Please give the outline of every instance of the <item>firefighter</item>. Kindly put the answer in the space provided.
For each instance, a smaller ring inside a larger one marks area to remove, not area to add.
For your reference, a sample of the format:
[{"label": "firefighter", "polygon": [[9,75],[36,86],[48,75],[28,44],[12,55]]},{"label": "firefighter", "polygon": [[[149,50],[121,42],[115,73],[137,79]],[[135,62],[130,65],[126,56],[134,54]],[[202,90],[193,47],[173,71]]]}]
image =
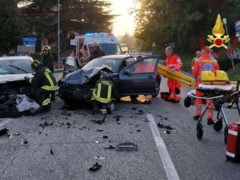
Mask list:
[{"label": "firefighter", "polygon": [[100,50],[98,43],[94,42],[92,46],[93,50],[93,52],[91,54],[91,59],[90,57],[91,60],[102,56],[105,56],[105,53],[104,52]]},{"label": "firefighter", "polygon": [[[179,56],[175,54],[173,48],[169,47],[168,46],[165,50],[166,58],[166,66],[174,72],[180,72],[182,66],[182,62]],[[170,93],[168,100],[172,102],[177,103],[180,101],[181,85],[181,84],[174,81],[175,80],[168,79],[168,85]]]},{"label": "firefighter", "polygon": [[[216,70],[219,70],[219,66],[218,62],[210,57],[210,49],[206,47],[203,50],[202,48],[201,55],[202,55],[199,60],[196,60],[192,68],[192,72],[193,74],[196,78],[196,88],[198,88],[198,87],[201,82],[201,72],[204,71],[211,71],[215,73],[216,73]],[[196,99],[196,114],[193,118],[194,120],[198,120],[201,115],[202,100],[200,99]],[[212,112],[211,108],[207,111],[207,122],[209,125],[214,123],[213,118],[213,111]],[[198,96],[202,96],[202,93],[198,91],[196,91],[196,95]],[[210,107],[213,107],[213,102],[211,99],[210,103]],[[206,103],[208,104],[209,102],[207,101]]]},{"label": "firefighter", "polygon": [[36,101],[40,106],[41,104],[42,109],[46,111],[50,111],[51,107],[51,102],[49,97],[51,92],[55,92],[57,89],[57,84],[55,79],[53,75],[49,69],[45,67],[38,61],[34,61],[32,64],[32,67],[35,72],[34,76],[31,80],[27,77],[25,77],[25,80],[32,84],[32,90],[30,95],[30,99],[31,98]]},{"label": "firefighter", "polygon": [[[138,64],[136,68],[135,73],[141,73],[154,72],[154,66],[149,62],[142,60],[144,61],[140,61],[142,62]],[[145,102],[144,100],[143,104],[150,104],[152,99],[152,96],[150,95],[145,95],[144,98],[145,96]]]},{"label": "firefighter", "polygon": [[[47,45],[44,45],[42,49],[42,55],[43,53],[42,59],[42,63],[44,67],[46,67],[51,70],[52,74],[54,71],[54,58],[52,54],[51,53],[51,47]],[[51,100],[54,101],[55,99],[55,92],[52,92],[51,95]]]}]

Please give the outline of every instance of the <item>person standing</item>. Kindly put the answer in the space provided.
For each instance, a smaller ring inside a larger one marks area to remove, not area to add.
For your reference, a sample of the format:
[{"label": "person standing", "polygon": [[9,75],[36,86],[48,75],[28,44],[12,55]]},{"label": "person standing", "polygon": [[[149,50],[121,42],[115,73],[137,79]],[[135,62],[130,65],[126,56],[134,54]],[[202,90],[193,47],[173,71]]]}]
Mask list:
[{"label": "person standing", "polygon": [[[206,71],[211,71],[215,73],[216,73],[216,70],[219,70],[219,65],[217,61],[210,57],[210,49],[206,47],[201,51],[201,53],[202,55],[199,60],[196,60],[192,68],[192,73],[196,78],[196,88],[198,88],[200,83],[201,83],[201,72]],[[211,108],[213,105],[213,100],[210,100],[210,103],[209,101],[205,102],[208,104],[209,102],[210,109],[208,109],[207,114],[207,122],[210,126],[210,124],[214,124],[213,117],[213,111]],[[196,115],[192,118],[197,121],[202,114],[201,110],[202,106],[202,100],[200,99],[196,99]],[[201,92],[196,90],[196,95],[198,96],[202,96],[202,94]]]},{"label": "person standing", "polygon": [[94,42],[92,46],[93,50],[93,52],[91,54],[91,59],[90,57],[91,60],[102,56],[105,56],[105,53],[104,52],[100,50],[98,43]]},{"label": "person standing", "polygon": [[195,61],[199,59],[201,56],[201,51],[196,51],[196,55],[195,53],[196,57],[195,56],[192,60],[192,66],[193,66]]},{"label": "person standing", "polygon": [[[42,51],[42,63],[44,67],[46,67],[51,70],[52,73],[54,73],[54,58],[52,54],[51,53],[51,47],[47,45],[44,45]],[[52,92],[51,95],[51,101],[54,101],[55,99],[55,92]]]},{"label": "person standing", "polygon": [[[173,72],[180,72],[182,66],[182,62],[180,58],[176,53],[175,55],[173,48],[169,47],[168,46],[165,50],[166,58],[166,66]],[[181,85],[181,84],[171,79],[168,79],[168,85],[170,93],[168,100],[172,102],[177,103],[180,101]]]}]

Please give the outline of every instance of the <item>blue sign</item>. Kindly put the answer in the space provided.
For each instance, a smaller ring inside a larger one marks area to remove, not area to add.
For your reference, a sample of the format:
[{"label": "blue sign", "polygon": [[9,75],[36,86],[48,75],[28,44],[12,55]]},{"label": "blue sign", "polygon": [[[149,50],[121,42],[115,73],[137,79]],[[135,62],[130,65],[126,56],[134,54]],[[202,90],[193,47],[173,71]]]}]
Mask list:
[{"label": "blue sign", "polygon": [[32,46],[36,46],[37,42],[37,38],[35,37],[23,37],[23,45],[26,46],[31,47]]}]

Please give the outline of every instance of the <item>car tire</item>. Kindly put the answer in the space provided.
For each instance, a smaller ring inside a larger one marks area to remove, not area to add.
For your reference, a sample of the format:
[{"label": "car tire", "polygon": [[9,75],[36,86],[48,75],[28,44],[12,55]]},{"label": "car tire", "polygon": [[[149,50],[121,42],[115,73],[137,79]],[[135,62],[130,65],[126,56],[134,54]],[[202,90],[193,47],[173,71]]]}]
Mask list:
[{"label": "car tire", "polygon": [[157,97],[160,92],[160,91],[161,77],[157,77],[156,81],[155,94],[154,93],[153,97]]}]

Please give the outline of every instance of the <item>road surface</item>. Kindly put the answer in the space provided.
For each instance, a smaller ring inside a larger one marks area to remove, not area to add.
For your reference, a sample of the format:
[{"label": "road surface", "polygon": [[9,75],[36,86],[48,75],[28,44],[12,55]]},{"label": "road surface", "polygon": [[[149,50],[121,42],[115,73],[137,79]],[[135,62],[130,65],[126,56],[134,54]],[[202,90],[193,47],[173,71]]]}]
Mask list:
[{"label": "road surface", "polygon": [[[236,180],[240,179],[240,164],[225,161],[225,148],[223,132],[215,132],[212,127],[206,124],[206,119],[203,123],[204,129],[204,137],[200,142],[196,137],[196,122],[191,118],[194,114],[194,107],[189,108],[185,108],[182,101],[178,104],[173,104],[160,99],[155,98],[151,105],[133,104],[127,100],[116,104],[116,108],[114,112],[106,117],[105,123],[101,124],[96,124],[91,120],[99,120],[103,118],[103,114],[97,114],[93,115],[91,110],[87,107],[82,107],[70,109],[57,97],[57,98],[50,113],[33,116],[26,116],[15,119],[0,119],[0,127],[8,127],[10,136],[0,137],[0,180],[34,180],[109,180],[121,179],[130,180],[150,180],[171,179],[194,180],[223,180],[227,179]],[[126,152],[112,149],[107,149],[110,145],[114,146],[125,142],[131,142],[137,144],[139,150]],[[226,110],[229,122],[239,121],[239,117],[236,110]],[[101,169],[95,172],[88,171],[88,168],[97,162],[102,165]],[[173,128],[168,135],[165,129],[156,127],[159,122]],[[161,91],[166,91],[166,80],[162,80]],[[182,98],[184,98],[189,89],[182,87]]]}]

